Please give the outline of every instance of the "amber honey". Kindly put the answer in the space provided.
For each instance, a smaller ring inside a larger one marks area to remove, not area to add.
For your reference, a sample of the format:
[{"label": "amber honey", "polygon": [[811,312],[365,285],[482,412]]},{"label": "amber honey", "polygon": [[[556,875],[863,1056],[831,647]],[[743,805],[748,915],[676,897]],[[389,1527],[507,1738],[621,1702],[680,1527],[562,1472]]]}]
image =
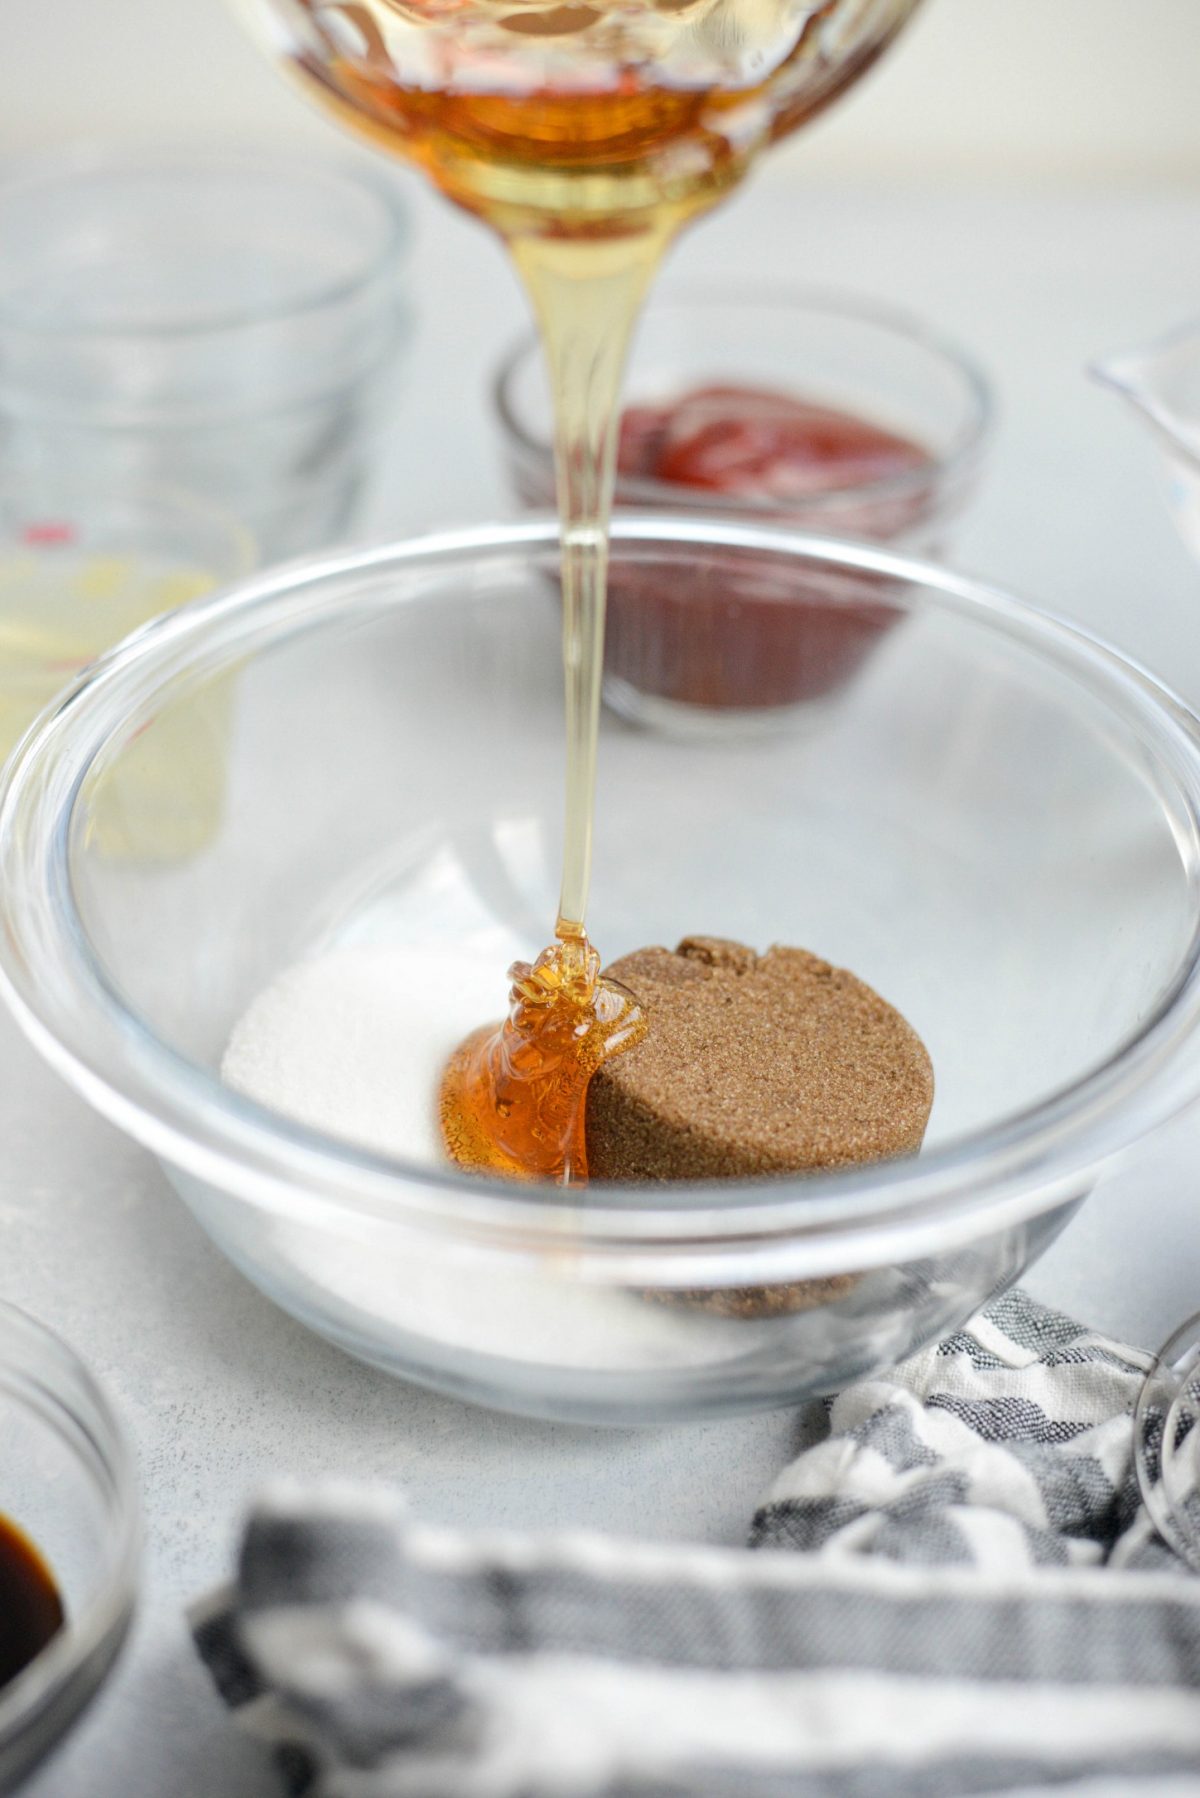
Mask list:
[{"label": "amber honey", "polygon": [[599,957],[584,939],[567,937],[542,952],[534,964],[517,963],[508,971],[512,982],[509,1014],[501,1027],[484,1027],[459,1046],[445,1070],[439,1099],[443,1136],[449,1155],[470,1170],[511,1177],[543,1179],[566,1186],[583,1184],[588,1174],[583,1107],[588,1084],[602,1061],[637,1042],[645,1034],[646,1017],[631,993],[599,975]]},{"label": "amber honey", "polygon": [[723,193],[765,145],[797,128],[857,78],[881,52],[917,3],[911,0],[570,0],[284,0],[304,21],[293,66],[352,127],[423,167],[438,187],[503,233],[533,229],[553,234],[624,231],[676,209],[688,215]]}]

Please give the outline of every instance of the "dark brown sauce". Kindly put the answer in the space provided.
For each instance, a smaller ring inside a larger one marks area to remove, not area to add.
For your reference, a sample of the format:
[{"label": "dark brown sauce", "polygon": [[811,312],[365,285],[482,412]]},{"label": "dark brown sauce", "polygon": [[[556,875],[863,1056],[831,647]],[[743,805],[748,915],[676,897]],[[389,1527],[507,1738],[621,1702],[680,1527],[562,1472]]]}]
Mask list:
[{"label": "dark brown sauce", "polygon": [[13,1522],[0,1516],[0,1689],[17,1676],[43,1649],[63,1625],[65,1616],[62,1600],[54,1579],[36,1548]]}]

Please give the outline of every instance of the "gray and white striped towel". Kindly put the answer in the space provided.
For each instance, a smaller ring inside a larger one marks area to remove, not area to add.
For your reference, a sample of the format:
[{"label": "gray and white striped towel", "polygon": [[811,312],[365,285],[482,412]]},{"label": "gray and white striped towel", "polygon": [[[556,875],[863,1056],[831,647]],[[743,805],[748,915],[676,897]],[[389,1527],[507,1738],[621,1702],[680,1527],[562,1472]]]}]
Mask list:
[{"label": "gray and white striped towel", "polygon": [[1200,1794],[1200,1584],[1153,1534],[1131,1475],[1131,1413],[1147,1360],[1012,1292],[950,1340],[831,1402],[827,1433],[783,1472],[753,1521],[754,1551],[652,1546],[592,1536],[495,1536],[437,1529],[409,1520],[397,1496],[342,1486],[280,1488],[263,1499],[247,1526],[236,1584],[202,1605],[193,1622],[200,1651],[239,1722],[275,1745],[286,1791],[321,1798],[919,1798],[1067,1791],[1090,1798]]}]

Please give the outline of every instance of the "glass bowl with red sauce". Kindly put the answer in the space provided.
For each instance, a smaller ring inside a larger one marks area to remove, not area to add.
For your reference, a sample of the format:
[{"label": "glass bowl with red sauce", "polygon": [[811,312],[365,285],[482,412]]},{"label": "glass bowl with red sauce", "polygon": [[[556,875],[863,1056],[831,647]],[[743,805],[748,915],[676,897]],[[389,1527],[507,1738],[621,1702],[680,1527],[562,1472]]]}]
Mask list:
[{"label": "glass bowl with red sauce", "polygon": [[[993,411],[987,380],[971,358],[914,317],[869,300],[821,293],[666,289],[646,310],[631,355],[618,448],[615,506],[781,525],[939,556],[978,476]],[[685,730],[810,721],[854,676],[901,614],[877,594],[867,604],[852,582],[838,595],[825,578],[812,597],[809,629],[796,630],[798,594],[756,581],[731,582],[727,572],[698,561],[690,594],[614,569],[610,578],[605,695],[610,706],[635,722]],[[555,504],[549,396],[536,340],[527,336],[505,357],[496,379],[494,397],[511,485],[522,504],[541,509]]]},{"label": "glass bowl with red sauce", "polygon": [[125,1638],[133,1611],[140,1530],[132,1462],[121,1429],[105,1396],[75,1352],[41,1324],[14,1306],[0,1302],[0,1647],[0,1794],[15,1790],[33,1766],[51,1750],[99,1689]]}]

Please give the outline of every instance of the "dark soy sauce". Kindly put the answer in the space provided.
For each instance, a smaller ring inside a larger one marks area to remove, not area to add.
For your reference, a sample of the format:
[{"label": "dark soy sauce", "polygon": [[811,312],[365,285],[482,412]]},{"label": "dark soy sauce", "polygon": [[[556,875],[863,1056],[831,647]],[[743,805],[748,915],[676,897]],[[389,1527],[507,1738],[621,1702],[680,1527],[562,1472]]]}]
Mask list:
[{"label": "dark soy sauce", "polygon": [[62,1600],[53,1578],[36,1548],[10,1520],[0,1516],[0,1689],[19,1674],[62,1627],[65,1615]]}]

